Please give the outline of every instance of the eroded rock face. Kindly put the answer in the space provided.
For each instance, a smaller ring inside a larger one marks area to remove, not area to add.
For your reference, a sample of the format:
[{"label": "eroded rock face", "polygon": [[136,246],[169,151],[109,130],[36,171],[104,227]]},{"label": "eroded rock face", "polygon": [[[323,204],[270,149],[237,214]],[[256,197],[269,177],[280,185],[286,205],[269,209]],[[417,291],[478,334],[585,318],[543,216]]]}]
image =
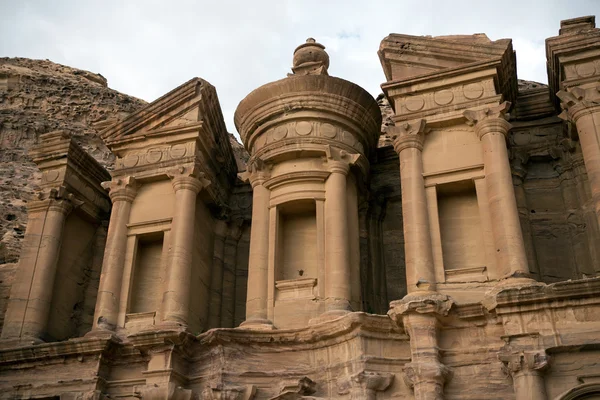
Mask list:
[{"label": "eroded rock face", "polygon": [[101,75],[53,63],[47,60],[34,60],[22,58],[0,58],[0,252],[0,264],[17,261],[27,221],[26,202],[36,188],[39,177],[36,168],[27,155],[29,147],[37,143],[41,134],[56,130],[63,130],[75,136],[82,147],[105,167],[110,170],[115,159],[97,135],[101,128],[139,109],[145,102],[134,97],[125,95],[108,88],[106,79]]},{"label": "eroded rock face", "polygon": [[111,122],[120,119],[144,105],[144,101],[118,92],[108,88],[106,79],[101,75],[61,65],[45,60],[33,60],[22,58],[0,58],[0,309],[4,312],[27,223],[27,202],[38,186],[39,172],[28,155],[28,150],[39,141],[39,135],[56,130],[63,130],[74,135],[81,146],[105,167],[111,169],[115,158],[98,137],[99,130]]}]

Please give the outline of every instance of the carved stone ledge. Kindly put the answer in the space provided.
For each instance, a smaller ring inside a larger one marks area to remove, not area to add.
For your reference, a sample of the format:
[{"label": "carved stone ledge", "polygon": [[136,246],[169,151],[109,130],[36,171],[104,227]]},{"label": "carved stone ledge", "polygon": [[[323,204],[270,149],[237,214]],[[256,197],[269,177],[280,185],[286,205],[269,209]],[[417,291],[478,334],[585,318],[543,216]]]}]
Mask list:
[{"label": "carved stone ledge", "polygon": [[191,390],[169,384],[165,387],[158,386],[145,388],[140,391],[141,397],[144,399],[158,399],[181,400],[196,400],[197,396]]},{"label": "carved stone ledge", "polygon": [[270,400],[289,400],[312,399],[317,399],[316,397],[310,396],[316,392],[316,383],[307,377],[302,377],[304,378],[299,379],[296,384],[290,385],[283,384],[279,395],[271,398]]}]

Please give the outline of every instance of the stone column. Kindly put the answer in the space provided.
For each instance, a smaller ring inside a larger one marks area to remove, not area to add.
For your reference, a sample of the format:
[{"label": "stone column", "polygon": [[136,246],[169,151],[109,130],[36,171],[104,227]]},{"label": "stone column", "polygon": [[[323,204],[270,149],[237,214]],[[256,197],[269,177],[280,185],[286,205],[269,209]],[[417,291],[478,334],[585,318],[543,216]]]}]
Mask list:
[{"label": "stone column", "polygon": [[269,238],[269,214],[270,192],[264,185],[269,176],[268,166],[255,162],[248,165],[248,171],[242,175],[242,179],[249,179],[253,189],[253,200],[251,232],[248,269],[248,283],[246,309],[246,320],[240,326],[251,329],[273,329],[272,323],[268,318],[268,272]]},{"label": "stone column", "polygon": [[393,127],[389,131],[394,137],[394,148],[400,157],[400,169],[403,224],[405,244],[405,256],[407,287],[409,293],[417,291],[435,291],[436,284],[431,239],[429,218],[423,174],[422,153],[426,128],[425,120],[421,120]]},{"label": "stone column", "polygon": [[600,85],[596,85],[598,86],[585,89],[578,87],[559,91],[557,94],[561,101],[561,105],[565,110],[559,117],[570,121],[576,125],[585,165],[590,185],[591,192],[597,220],[600,225]]},{"label": "stone column", "polygon": [[92,333],[99,331],[114,331],[117,325],[121,288],[127,243],[127,227],[132,203],[137,193],[137,185],[133,177],[125,177],[102,183],[102,187],[109,190],[109,195],[113,204],[110,219],[97,298]]},{"label": "stone column", "polygon": [[492,220],[492,230],[496,253],[497,265],[505,277],[528,277],[529,272],[513,184],[506,142],[507,135],[512,126],[506,120],[510,102],[505,102],[497,106],[475,111],[465,110],[464,114],[469,124],[474,126],[475,131],[482,143],[485,173],[485,179]]},{"label": "stone column", "polygon": [[504,364],[504,369],[507,374],[512,377],[516,400],[546,400],[547,398],[543,374],[548,366],[548,358],[544,351],[510,351],[504,350],[499,353],[498,357]]},{"label": "stone column", "polygon": [[405,374],[404,379],[407,385],[414,390],[415,400],[442,400],[445,383],[452,377],[452,371],[440,361],[438,340],[439,316],[447,316],[454,303],[448,296],[435,293],[423,294],[415,293],[407,295],[403,300],[392,301],[388,314],[395,324],[403,326],[410,338],[411,354],[411,362],[404,367]]},{"label": "stone column", "polygon": [[351,298],[350,263],[349,234],[347,194],[347,177],[350,167],[349,162],[328,160],[327,164],[330,174],[325,184],[326,199],[325,204],[325,254],[326,258],[325,267],[325,285],[326,307],[328,314],[342,315],[351,310],[350,302]]},{"label": "stone column", "polygon": [[[45,337],[48,318],[53,295],[54,283],[61,246],[64,225],[67,217],[74,207],[81,204],[62,187],[51,191],[45,200],[42,193],[39,200],[30,202],[28,209],[31,220],[37,219],[41,224],[31,224],[32,227],[38,227],[38,231],[34,232],[29,229],[29,224],[26,234],[26,241],[35,240],[35,236],[39,235],[39,241],[36,248],[31,247],[36,253],[33,259],[24,257],[18,268],[29,275],[31,279],[26,280],[27,285],[21,285],[27,291],[17,290],[20,288],[12,288],[17,292],[23,292],[22,300],[16,301],[16,296],[11,296],[10,306],[7,312],[5,325],[1,338],[6,339],[19,337],[23,340],[43,341]],[[26,242],[23,248],[30,248]],[[23,282],[21,278],[15,282]],[[33,217],[36,213],[40,217]],[[24,305],[19,307],[18,303]]]},{"label": "stone column", "polygon": [[195,216],[197,196],[201,189],[209,185],[210,181],[204,179],[203,175],[190,168],[181,167],[169,173],[175,193],[175,208],[172,222],[171,237],[171,246],[168,259],[167,270],[167,289],[163,296],[162,307],[163,325],[186,328],[188,324],[189,308],[191,288],[192,260],[195,232]]}]

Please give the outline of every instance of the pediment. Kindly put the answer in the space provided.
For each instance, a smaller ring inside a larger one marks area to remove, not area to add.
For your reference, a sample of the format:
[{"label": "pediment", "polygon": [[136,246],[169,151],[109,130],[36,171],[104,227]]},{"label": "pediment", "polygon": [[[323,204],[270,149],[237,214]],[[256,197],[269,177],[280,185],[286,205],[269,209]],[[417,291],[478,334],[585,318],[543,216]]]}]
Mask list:
[{"label": "pediment", "polygon": [[203,121],[202,88],[209,83],[199,78],[194,78],[178,87],[136,112],[130,115],[125,119],[107,128],[100,133],[102,139],[109,145],[144,137],[150,135],[182,129],[200,127]]},{"label": "pediment", "polygon": [[429,36],[415,36],[399,34],[391,34],[381,41],[380,49],[378,53],[388,82],[405,80],[420,76],[466,66],[466,65],[502,59],[507,57],[514,58],[511,39],[491,40],[484,34],[444,36],[433,37]]}]

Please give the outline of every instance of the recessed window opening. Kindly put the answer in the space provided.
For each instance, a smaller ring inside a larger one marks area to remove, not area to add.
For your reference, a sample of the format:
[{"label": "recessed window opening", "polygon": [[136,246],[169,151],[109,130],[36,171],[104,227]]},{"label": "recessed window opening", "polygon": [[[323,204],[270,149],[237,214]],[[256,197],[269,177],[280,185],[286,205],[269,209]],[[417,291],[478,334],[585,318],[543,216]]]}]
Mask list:
[{"label": "recessed window opening", "polygon": [[287,203],[280,206],[278,256],[279,266],[278,280],[286,280],[304,278],[317,278],[317,239],[316,208],[314,200],[300,200]]},{"label": "recessed window opening", "polygon": [[445,184],[437,186],[437,196],[444,268],[447,270],[480,267],[485,266],[485,257],[480,216],[475,187],[473,182],[469,180]]},{"label": "recessed window opening", "polygon": [[139,313],[157,311],[160,305],[163,279],[162,273],[163,259],[162,261],[163,251],[164,232],[157,232],[150,234],[142,235],[138,237],[137,249],[133,274],[133,278],[129,313]]}]

